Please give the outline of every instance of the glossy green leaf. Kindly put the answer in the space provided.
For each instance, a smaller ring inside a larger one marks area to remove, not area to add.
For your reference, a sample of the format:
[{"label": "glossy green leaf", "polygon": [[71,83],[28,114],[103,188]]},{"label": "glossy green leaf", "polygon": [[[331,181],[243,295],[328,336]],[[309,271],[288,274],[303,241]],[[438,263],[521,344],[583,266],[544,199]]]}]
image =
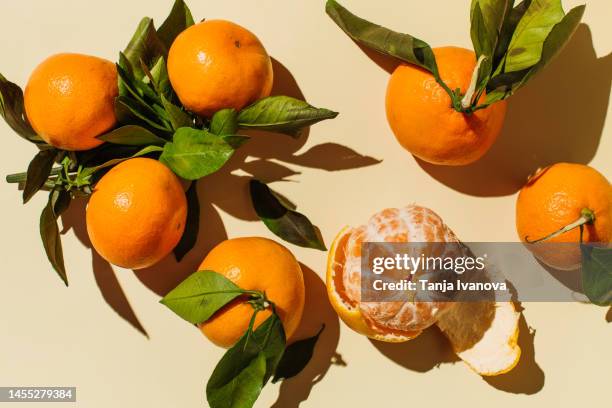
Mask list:
[{"label": "glossy green leaf", "polygon": [[612,305],[612,248],[607,248],[595,247],[587,245],[581,245],[582,257],[582,280],[584,292],[591,302],[597,305],[604,306]]},{"label": "glossy green leaf", "polygon": [[198,324],[206,321],[221,308],[234,299],[243,294],[244,291],[222,275],[212,271],[198,271],[191,275],[165,296],[160,302],[182,318],[191,323]]},{"label": "glossy green leaf", "polygon": [[251,408],[260,394],[262,388],[275,370],[284,350],[286,340],[282,324],[277,314],[275,312],[254,331],[245,333],[235,345],[227,351],[215,368],[207,384],[206,391],[207,400],[211,408]]},{"label": "glossy green leaf", "polygon": [[106,142],[116,144],[132,146],[151,145],[162,145],[166,143],[166,140],[156,135],[143,127],[135,125],[125,125],[100,136],[98,138]]},{"label": "glossy green leaf", "polygon": [[326,4],[326,12],[341,29],[354,40],[370,48],[382,53],[421,67],[437,75],[438,70],[433,52],[430,46],[423,41],[410,35],[396,32],[363,19],[353,14],[334,0],[328,0]]},{"label": "glossy green leaf", "polygon": [[170,99],[173,92],[169,79],[165,58],[160,57],[150,70],[151,76],[153,80],[153,84],[159,95],[162,95],[169,99]]},{"label": "glossy green leaf", "polygon": [[46,145],[42,139],[32,128],[26,116],[24,105],[23,92],[19,86],[9,81],[0,73],[0,113],[8,125],[20,136],[33,143],[41,145]]},{"label": "glossy green leaf", "polygon": [[133,158],[144,156],[152,153],[164,151],[162,147],[153,145],[150,145],[145,147],[133,154],[129,156],[125,157],[120,157],[112,159],[98,165],[84,168],[82,172],[83,177],[87,177],[103,169],[114,166],[126,160]]},{"label": "glossy green leaf", "polygon": [[522,70],[533,66],[539,62],[542,54],[542,49],[545,41],[554,26],[560,22],[564,16],[564,12],[561,4],[561,0],[533,0],[525,13],[517,25],[509,45],[505,62],[504,72],[513,72]]},{"label": "glossy green leaf", "polygon": [[221,136],[234,135],[237,133],[238,127],[238,114],[236,110],[232,109],[222,109],[214,114],[211,120],[210,127],[210,131],[214,134]]},{"label": "glossy green leaf", "polygon": [[140,22],[132,38],[124,51],[125,56],[132,66],[136,79],[143,79],[145,75],[141,68],[141,59],[147,66],[151,66],[160,56],[167,56],[168,49],[159,37],[156,30],[152,19],[145,17]]},{"label": "glossy green leaf", "polygon": [[282,357],[277,366],[272,382],[275,383],[282,379],[287,379],[295,376],[301,372],[306,367],[313,355],[316,344],[325,327],[324,324],[315,336],[292,343],[286,348]]},{"label": "glossy green leaf", "polygon": [[34,195],[37,192],[44,186],[49,176],[56,157],[58,153],[56,149],[45,149],[39,151],[34,157],[30,163],[27,170],[27,175],[23,191],[23,204],[27,203]]},{"label": "glossy green leaf", "polygon": [[185,127],[177,130],[174,135],[172,142],[168,142],[164,147],[160,160],[175,172],[179,176],[188,180],[196,180],[219,170],[229,159],[235,150],[224,139],[205,130],[201,130]]},{"label": "glossy green leaf", "polygon": [[523,0],[517,5],[513,7],[512,6],[513,1],[509,2],[509,9],[504,19],[498,39],[493,62],[493,66],[496,68],[498,67],[503,68],[503,61],[506,55],[507,50],[517,25],[527,11],[532,0]]},{"label": "glossy green leaf", "polygon": [[194,19],[188,7],[183,0],[176,0],[170,13],[157,31],[157,33],[160,39],[165,45],[167,49],[169,49],[177,36],[187,28],[194,24]]},{"label": "glossy green leaf", "polygon": [[303,101],[286,96],[272,96],[260,100],[240,111],[238,115],[238,126],[242,128],[253,129],[283,133],[295,137],[299,136],[301,130],[323,120],[335,118],[339,113],[321,108],[316,108]]},{"label": "glossy green leaf", "polygon": [[70,202],[70,196],[67,191],[59,189],[53,189],[50,193],[48,201],[40,216],[40,233],[44,248],[50,263],[67,287],[68,281],[64,263],[62,246],[57,219],[68,207]]},{"label": "glossy green leaf", "polygon": [[483,54],[492,62],[502,28],[505,19],[512,7],[513,1],[509,0],[472,0],[471,11],[471,36],[478,59]]},{"label": "glossy green leaf", "polygon": [[190,115],[182,109],[169,101],[165,96],[161,95],[162,104],[166,112],[167,112],[173,129],[176,130],[183,127],[189,127],[193,126],[193,121]]},{"label": "glossy green leaf", "polygon": [[119,123],[127,125],[134,124],[161,131],[165,133],[170,133],[171,131],[169,126],[157,122],[158,118],[152,118],[158,114],[156,113],[153,114],[148,108],[146,113],[142,111],[143,106],[130,98],[122,96],[120,96],[115,99],[115,112]]},{"label": "glossy green leaf", "polygon": [[543,46],[541,58],[537,64],[529,70],[519,85],[522,86],[550,63],[567,44],[575,32],[583,17],[586,6],[582,5],[574,8],[567,13],[561,21],[555,25],[546,39]]},{"label": "glossy green leaf", "polygon": [[252,202],[257,215],[272,232],[284,240],[299,246],[323,250],[327,250],[317,227],[313,225],[307,217],[300,213],[290,208],[265,184],[257,180],[251,180],[250,185],[250,193]]},{"label": "glossy green leaf", "polygon": [[180,262],[183,258],[195,245],[198,237],[200,216],[200,209],[197,192],[197,181],[193,181],[188,189],[186,193],[188,208],[185,228],[182,236],[179,242],[173,251],[177,261]]}]

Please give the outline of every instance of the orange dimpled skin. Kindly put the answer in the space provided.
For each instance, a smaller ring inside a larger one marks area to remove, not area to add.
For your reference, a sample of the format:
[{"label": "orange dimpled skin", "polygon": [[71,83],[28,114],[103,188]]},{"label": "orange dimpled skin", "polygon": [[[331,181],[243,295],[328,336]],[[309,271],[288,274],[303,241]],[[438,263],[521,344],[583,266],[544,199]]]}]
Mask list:
[{"label": "orange dimpled skin", "polygon": [[170,49],[168,57],[168,72],[171,83],[183,105],[200,116],[209,117],[217,111],[226,108],[240,109],[253,102],[270,94],[272,88],[273,74],[271,60],[265,49],[257,37],[246,29],[232,22],[221,20],[208,20],[192,26],[181,33],[175,40]]},{"label": "orange dimpled skin", "polygon": [[93,246],[102,257],[114,265],[132,269],[139,269],[152,266],[170,253],[178,243],[184,231],[187,212],[186,198],[180,181],[168,168],[156,160],[145,158],[133,158],[120,163],[103,176],[96,185],[87,206],[86,219],[88,234]]},{"label": "orange dimpled skin", "polygon": [[116,65],[109,61],[96,57],[78,54],[57,54],[43,61],[32,73],[25,89],[24,103],[27,116],[34,130],[48,143],[60,149],[75,151],[92,149],[103,142],[96,137],[116,126],[116,119],[114,108],[114,101],[118,93]]},{"label": "orange dimpled skin", "polygon": [[[387,118],[390,126],[400,144],[418,158],[430,163],[442,165],[466,165],[479,159],[487,152],[498,136],[503,126],[507,103],[502,101],[470,114],[456,111],[451,105],[451,99],[447,92],[437,83],[432,74],[416,66],[403,64],[397,67],[389,80],[386,97],[386,106]],[[474,51],[456,47],[442,47],[433,49],[441,78],[453,90],[459,87],[464,94],[470,83],[476,63]]]},{"label": "orange dimpled skin", "polygon": [[[610,243],[612,239],[612,188],[608,180],[596,170],[586,165],[569,163],[558,163],[541,170],[530,179],[520,192],[516,204],[516,228],[521,241],[531,241],[545,237],[579,219],[584,208],[593,212],[595,217],[592,223],[584,225],[583,234],[583,243]],[[548,253],[534,253],[545,263],[557,269],[573,269],[580,264],[580,254],[577,247],[574,251],[553,251],[553,247]],[[575,228],[547,240],[549,242],[579,243],[580,239],[580,228]],[[538,246],[530,245],[531,250]]]},{"label": "orange dimpled skin", "polygon": [[[299,264],[290,251],[283,246],[271,240],[257,237],[231,239],[224,241],[211,250],[200,266],[198,270],[209,270],[222,274],[242,289],[265,291],[266,295],[276,306],[276,310],[282,322],[287,340],[291,338],[299,326],[304,308],[305,292],[303,275]],[[220,310],[209,320],[200,326],[203,333],[216,345],[228,348],[234,345],[247,329],[254,309],[240,297]],[[255,322],[255,328],[265,321],[272,313],[267,309],[258,313]]]}]

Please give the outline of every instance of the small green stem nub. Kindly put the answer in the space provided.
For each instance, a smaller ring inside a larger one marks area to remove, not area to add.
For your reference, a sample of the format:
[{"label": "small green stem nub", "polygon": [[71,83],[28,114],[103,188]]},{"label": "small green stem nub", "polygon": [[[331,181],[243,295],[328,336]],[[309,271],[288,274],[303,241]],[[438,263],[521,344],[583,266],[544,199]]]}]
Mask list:
[{"label": "small green stem nub", "polygon": [[[531,241],[526,235],[525,240],[528,243],[533,244],[548,240],[556,237],[562,234],[572,230],[580,226],[582,232],[583,226],[587,224],[592,224],[595,220],[595,215],[593,211],[587,208],[581,209],[581,216],[575,221],[552,233],[542,238]],[[582,234],[581,235],[581,243],[582,241]]]}]

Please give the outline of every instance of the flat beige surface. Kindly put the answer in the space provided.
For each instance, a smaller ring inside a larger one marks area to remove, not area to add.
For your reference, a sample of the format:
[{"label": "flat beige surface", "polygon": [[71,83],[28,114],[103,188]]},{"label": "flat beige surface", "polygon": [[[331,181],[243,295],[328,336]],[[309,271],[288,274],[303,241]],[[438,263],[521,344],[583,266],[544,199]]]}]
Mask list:
[{"label": "flat beige surface", "polygon": [[[612,68],[611,1],[588,1],[585,22],[566,51],[544,74],[511,101],[505,130],[489,155],[476,165],[460,169],[422,167],[395,142],[384,117],[384,95],[388,74],[342,34],[325,15],[323,1],[272,0],[250,1],[190,1],[194,16],[231,19],[255,31],[276,61],[277,91],[306,97],[311,103],[341,111],[339,118],[313,127],[307,140],[294,141],[278,135],[252,140],[232,166],[238,175],[218,174],[200,182],[203,216],[199,246],[180,266],[169,260],[153,270],[136,273],[107,267],[87,249],[82,207],[75,205],[63,221],[66,231],[63,240],[71,287],[66,289],[50,269],[38,238],[37,219],[46,198],[41,193],[24,208],[14,187],[0,182],[2,221],[0,291],[0,386],[19,385],[78,386],[78,407],[204,407],[204,384],[223,351],[212,346],[194,329],[157,303],[160,294],[192,271],[213,243],[225,238],[252,235],[272,236],[261,223],[253,222],[246,195],[244,171],[269,180],[298,172],[291,183],[275,183],[274,187],[295,201],[320,227],[328,244],[343,225],[362,223],[376,210],[415,202],[435,209],[464,241],[514,241],[514,195],[528,173],[540,166],[561,160],[589,163],[611,178],[612,122],[606,125]],[[311,271],[323,277],[326,253],[290,247],[306,267],[313,295],[307,309],[311,332],[323,320],[328,326],[314,361],[301,376],[280,386],[267,386],[256,406],[297,407],[312,407],[429,406],[562,407],[609,404],[612,326],[608,310],[581,304],[525,304],[524,316],[535,334],[530,335],[523,323],[523,362],[511,375],[485,381],[453,358],[444,340],[434,331],[401,346],[376,345],[339,324],[324,298],[322,283]],[[0,3],[0,73],[23,86],[35,64],[51,53],[66,51],[89,53],[114,60],[145,13],[160,22],[170,8],[170,1],[5,0]],[[468,1],[344,0],[352,10],[390,27],[415,34],[435,45],[469,45]],[[35,150],[2,124],[2,173],[24,170]],[[351,151],[383,161],[377,164],[369,158],[342,159]],[[565,0],[566,8],[582,1]],[[135,326],[148,333],[148,339]]]}]

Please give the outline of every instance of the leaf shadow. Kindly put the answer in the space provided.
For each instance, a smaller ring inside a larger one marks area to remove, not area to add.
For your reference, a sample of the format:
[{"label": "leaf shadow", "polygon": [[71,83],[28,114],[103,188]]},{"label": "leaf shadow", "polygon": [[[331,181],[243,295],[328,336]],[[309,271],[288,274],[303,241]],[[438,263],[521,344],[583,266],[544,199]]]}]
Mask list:
[{"label": "leaf shadow", "polygon": [[61,233],[64,234],[71,230],[82,244],[91,250],[93,274],[97,285],[104,299],[107,303],[119,316],[147,338],[149,337],[147,332],[139,320],[116,276],[115,272],[110,264],[106,261],[93,249],[87,233],[85,221],[86,199],[77,199],[72,201],[68,210],[61,215],[62,225],[62,229]]},{"label": "leaf shadow", "polygon": [[304,264],[300,263],[304,276],[306,292],[306,301],[305,312],[296,334],[291,338],[290,342],[313,336],[325,323],[325,328],[318,341],[312,358],[304,370],[294,377],[283,381],[280,386],[278,398],[272,407],[279,408],[298,408],[301,402],[307,399],[313,387],[323,379],[332,365],[338,365],[339,356],[336,350],[338,345],[340,332],[339,319],[329,302],[325,284],[318,274]]},{"label": "leaf shadow", "polygon": [[523,186],[529,176],[539,168],[559,162],[568,162],[588,164],[596,154],[607,114],[612,76],[612,53],[598,59],[595,51],[589,26],[581,23],[567,46],[551,64],[531,82],[509,100],[507,117],[501,135],[488,153],[477,162],[466,166],[437,166],[416,159],[418,164],[430,175],[441,183],[457,191],[474,196],[502,196],[514,194]]}]

